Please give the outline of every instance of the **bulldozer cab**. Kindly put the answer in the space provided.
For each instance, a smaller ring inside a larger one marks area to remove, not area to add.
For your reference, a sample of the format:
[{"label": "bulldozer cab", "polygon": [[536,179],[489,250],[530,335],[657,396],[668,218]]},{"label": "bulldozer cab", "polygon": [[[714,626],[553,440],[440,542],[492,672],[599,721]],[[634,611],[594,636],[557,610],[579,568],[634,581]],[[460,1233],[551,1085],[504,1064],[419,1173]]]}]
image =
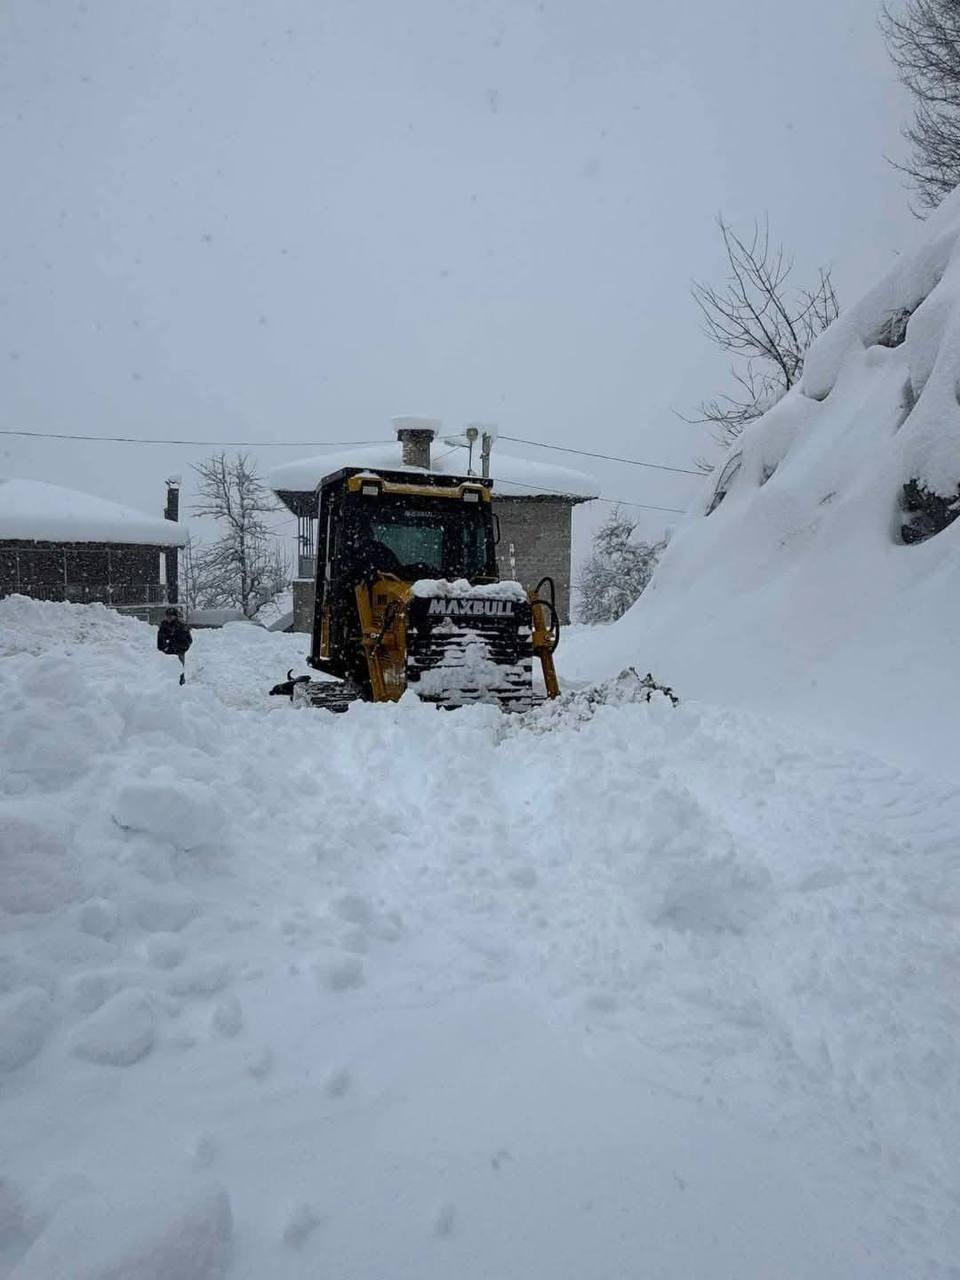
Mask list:
[{"label": "bulldozer cab", "polygon": [[471,585],[496,582],[495,520],[491,509],[491,481],[477,478],[345,469],[325,479],[319,487],[315,614],[309,663],[314,668],[364,687],[369,684],[369,664],[362,637],[363,620],[358,609],[358,587],[371,591],[371,606],[383,608],[420,580],[467,580]]}]

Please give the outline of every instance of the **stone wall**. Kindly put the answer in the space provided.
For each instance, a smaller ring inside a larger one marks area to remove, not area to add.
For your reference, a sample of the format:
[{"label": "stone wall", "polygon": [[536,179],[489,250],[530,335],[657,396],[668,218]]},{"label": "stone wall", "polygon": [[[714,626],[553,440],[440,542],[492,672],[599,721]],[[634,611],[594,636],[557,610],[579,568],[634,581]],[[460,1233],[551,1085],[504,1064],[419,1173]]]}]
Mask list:
[{"label": "stone wall", "polygon": [[293,631],[300,633],[311,633],[313,629],[315,598],[315,580],[311,578],[299,578],[293,580],[292,586],[293,596]]},{"label": "stone wall", "polygon": [[543,576],[552,576],[556,587],[557,605],[561,622],[568,623],[570,614],[572,505],[567,499],[542,497],[514,497],[494,497],[493,509],[500,521],[500,540],[497,549],[500,576],[504,579],[516,579],[526,588],[534,587]]}]

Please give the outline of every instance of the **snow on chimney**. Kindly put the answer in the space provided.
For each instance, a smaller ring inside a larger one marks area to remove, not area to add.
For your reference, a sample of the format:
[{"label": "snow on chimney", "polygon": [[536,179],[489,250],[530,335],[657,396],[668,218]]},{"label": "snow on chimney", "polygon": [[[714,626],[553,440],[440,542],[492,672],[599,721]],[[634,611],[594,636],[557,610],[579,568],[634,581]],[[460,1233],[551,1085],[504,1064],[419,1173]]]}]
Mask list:
[{"label": "snow on chimney", "polygon": [[442,420],[419,416],[403,415],[391,419],[402,447],[402,465],[429,470],[431,465],[431,443],[442,427]]}]

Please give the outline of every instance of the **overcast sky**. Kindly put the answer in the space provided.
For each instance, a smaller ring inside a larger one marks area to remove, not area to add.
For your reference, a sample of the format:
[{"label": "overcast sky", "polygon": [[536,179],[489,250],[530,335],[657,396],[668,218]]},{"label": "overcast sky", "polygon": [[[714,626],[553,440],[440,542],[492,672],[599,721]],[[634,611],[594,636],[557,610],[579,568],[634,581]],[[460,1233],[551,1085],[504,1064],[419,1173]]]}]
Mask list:
[{"label": "overcast sky", "polygon": [[[505,433],[681,465],[705,449],[706,437],[674,416],[726,387],[725,364],[700,335],[688,280],[717,277],[722,266],[713,219],[719,210],[743,226],[762,213],[798,260],[798,280],[830,264],[843,302],[866,287],[914,229],[906,192],[883,156],[901,154],[899,129],[907,111],[877,29],[874,0],[684,0],[107,0],[0,0],[0,428],[189,438],[339,441],[387,439],[391,413],[429,412],[454,428],[471,419],[495,421]],[[168,472],[183,471],[210,450],[26,441],[0,437],[0,472],[53,480],[156,511]],[[605,495],[682,507],[691,482],[627,467],[593,466]],[[264,467],[311,450],[254,449]],[[650,515],[643,531],[656,535],[663,519]]]}]

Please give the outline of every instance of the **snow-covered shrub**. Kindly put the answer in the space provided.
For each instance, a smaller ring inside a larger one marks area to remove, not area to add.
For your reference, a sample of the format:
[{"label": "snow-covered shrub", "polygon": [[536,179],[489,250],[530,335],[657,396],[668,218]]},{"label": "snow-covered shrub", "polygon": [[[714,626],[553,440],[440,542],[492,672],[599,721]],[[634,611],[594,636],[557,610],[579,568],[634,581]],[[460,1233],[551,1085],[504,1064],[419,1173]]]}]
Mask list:
[{"label": "snow-covered shrub", "polygon": [[616,506],[594,537],[592,551],[578,573],[577,584],[580,599],[579,621],[590,624],[611,622],[622,616],[639,597],[649,583],[666,542],[649,543],[634,539],[637,522],[628,518]]}]

